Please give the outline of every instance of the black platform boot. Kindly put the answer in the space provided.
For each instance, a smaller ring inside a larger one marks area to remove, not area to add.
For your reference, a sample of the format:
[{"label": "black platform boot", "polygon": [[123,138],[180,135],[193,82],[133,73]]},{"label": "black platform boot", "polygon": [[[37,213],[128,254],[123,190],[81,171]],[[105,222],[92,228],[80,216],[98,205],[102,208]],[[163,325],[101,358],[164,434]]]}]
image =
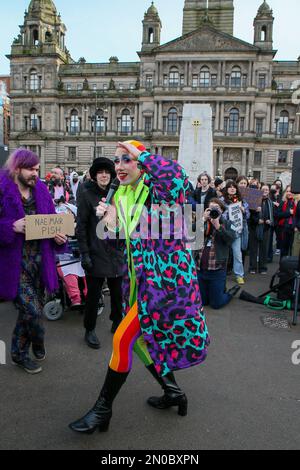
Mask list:
[{"label": "black platform boot", "polygon": [[119,391],[126,380],[129,373],[118,373],[109,368],[106,377],[104,384],[99,397],[93,408],[82,418],[69,425],[70,429],[76,432],[82,433],[91,434],[98,428],[100,432],[104,432],[108,430],[109,425],[112,414],[112,404]]},{"label": "black platform boot", "polygon": [[188,403],[186,395],[184,393],[179,387],[176,382],[174,374],[171,372],[164,376],[163,377],[158,374],[154,365],[154,363],[146,367],[152,375],[163,389],[165,393],[162,397],[150,397],[147,401],[148,404],[153,407],[159,409],[167,409],[174,406],[178,406],[178,414],[181,416],[187,416],[187,411]]}]

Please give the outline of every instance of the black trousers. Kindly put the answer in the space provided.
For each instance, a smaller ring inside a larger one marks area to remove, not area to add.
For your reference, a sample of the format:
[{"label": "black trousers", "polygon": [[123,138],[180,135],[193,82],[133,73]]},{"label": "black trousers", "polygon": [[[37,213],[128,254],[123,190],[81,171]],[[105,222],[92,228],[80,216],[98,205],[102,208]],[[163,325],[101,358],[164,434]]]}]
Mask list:
[{"label": "black trousers", "polygon": [[[88,292],[86,302],[84,321],[84,326],[87,331],[91,331],[95,329],[96,325],[99,301],[101,297],[102,288],[105,278],[98,278],[87,275],[86,279],[87,281]],[[122,277],[115,278],[107,278],[108,287],[110,291],[111,307],[111,311],[110,318],[115,324],[119,324],[122,319],[122,292],[121,288],[122,284]]]},{"label": "black trousers", "polygon": [[270,228],[264,230],[264,236],[262,241],[259,241],[256,236],[256,228],[250,226],[249,233],[249,258],[250,256],[249,269],[250,271],[257,270],[257,263],[258,265],[259,272],[263,271],[267,271],[267,265],[269,242],[270,232]]}]

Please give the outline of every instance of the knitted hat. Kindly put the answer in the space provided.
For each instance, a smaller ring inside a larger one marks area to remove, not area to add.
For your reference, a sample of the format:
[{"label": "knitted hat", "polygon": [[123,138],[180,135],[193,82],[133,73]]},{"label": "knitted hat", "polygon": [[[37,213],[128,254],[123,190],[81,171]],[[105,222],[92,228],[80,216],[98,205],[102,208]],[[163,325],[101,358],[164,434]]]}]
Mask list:
[{"label": "knitted hat", "polygon": [[124,144],[130,144],[132,145],[142,152],[145,151],[146,151],[146,147],[140,142],[135,140],[132,140],[124,142]]},{"label": "knitted hat", "polygon": [[104,157],[100,157],[100,158],[95,159],[89,171],[90,173],[91,179],[96,180],[98,171],[105,170],[109,171],[113,180],[116,176],[114,165],[114,163],[109,159]]}]

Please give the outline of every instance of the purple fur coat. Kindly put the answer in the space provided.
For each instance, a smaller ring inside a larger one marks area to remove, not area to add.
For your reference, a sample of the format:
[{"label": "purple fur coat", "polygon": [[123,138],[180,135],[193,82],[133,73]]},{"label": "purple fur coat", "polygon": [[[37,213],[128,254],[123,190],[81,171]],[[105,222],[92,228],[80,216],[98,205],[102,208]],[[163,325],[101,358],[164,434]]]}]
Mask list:
[{"label": "purple fur coat", "polygon": [[[25,217],[21,196],[18,187],[6,172],[1,172],[0,177],[0,298],[7,300],[13,300],[17,294],[17,290],[21,273],[21,265],[23,244],[25,239],[24,235],[15,233],[13,229],[14,222]],[[52,293],[58,288],[58,284],[55,257],[55,250],[57,246],[53,240],[43,240],[41,243],[42,265],[42,277],[43,283],[48,292]],[[33,192],[35,200],[37,214],[50,214],[55,213],[55,209],[51,197],[45,184],[39,180]]]}]

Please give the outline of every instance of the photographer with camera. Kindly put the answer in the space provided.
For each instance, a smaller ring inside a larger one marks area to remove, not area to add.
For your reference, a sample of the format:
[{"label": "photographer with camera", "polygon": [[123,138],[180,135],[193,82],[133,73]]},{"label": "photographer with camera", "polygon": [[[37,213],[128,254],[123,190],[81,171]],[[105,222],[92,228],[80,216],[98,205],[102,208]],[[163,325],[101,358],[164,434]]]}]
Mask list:
[{"label": "photographer with camera", "polygon": [[215,198],[210,201],[209,206],[204,213],[205,234],[204,245],[196,255],[196,259],[198,274],[198,278],[203,304],[208,305],[214,309],[219,309],[228,304],[240,289],[240,286],[235,286],[226,293],[226,271],[229,254],[229,250],[236,237],[235,232],[231,226],[231,222],[222,216],[226,208],[222,202]]}]

